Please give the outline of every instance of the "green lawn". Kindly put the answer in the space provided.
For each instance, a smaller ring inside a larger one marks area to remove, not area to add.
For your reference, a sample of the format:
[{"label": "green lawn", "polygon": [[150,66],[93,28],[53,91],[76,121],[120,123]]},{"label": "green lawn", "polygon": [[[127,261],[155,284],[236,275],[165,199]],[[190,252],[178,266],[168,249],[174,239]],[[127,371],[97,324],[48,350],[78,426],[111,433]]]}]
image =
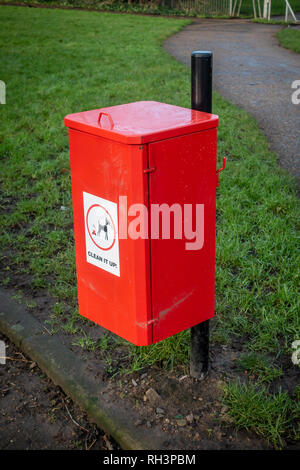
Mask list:
[{"label": "green lawn", "polygon": [[[0,105],[1,126],[0,133],[1,229],[0,233],[2,276],[1,283],[8,286],[15,275],[30,274],[32,289],[47,289],[56,301],[50,321],[55,321],[57,327],[74,336],[74,342],[88,349],[98,347],[81,332],[81,321],[77,314],[75,267],[67,129],[63,125],[65,114],[139,100],[154,100],[190,107],[190,71],[162,50],[161,43],[166,37],[182,28],[187,22],[183,20],[88,12],[0,7],[0,44],[1,52],[0,77],[7,85],[6,105]],[[253,372],[255,386],[272,387],[273,381],[281,374],[279,362],[284,357],[290,368],[291,343],[299,337],[299,258],[296,251],[299,204],[294,180],[277,166],[275,155],[269,152],[267,142],[253,118],[214,93],[214,112],[220,115],[219,140],[219,166],[224,154],[228,159],[227,167],[220,177],[217,206],[216,301],[216,320],[212,335],[213,341],[230,345],[232,338],[240,338],[244,352],[240,367]],[[231,383],[224,394],[238,426],[254,430],[279,445],[282,437],[289,436],[292,416],[288,411],[293,395],[270,393]],[[188,331],[148,348],[128,347],[132,370],[156,363],[167,366],[188,363],[189,335]],[[256,406],[260,410],[255,418],[248,408],[254,392],[260,394]],[[266,422],[266,405],[272,408],[268,426]],[[107,345],[100,344],[98,354]]]},{"label": "green lawn", "polygon": [[293,28],[286,29],[288,28],[283,29],[277,33],[277,36],[281,45],[286,48],[294,51],[298,53],[300,53],[300,30],[292,29]]}]

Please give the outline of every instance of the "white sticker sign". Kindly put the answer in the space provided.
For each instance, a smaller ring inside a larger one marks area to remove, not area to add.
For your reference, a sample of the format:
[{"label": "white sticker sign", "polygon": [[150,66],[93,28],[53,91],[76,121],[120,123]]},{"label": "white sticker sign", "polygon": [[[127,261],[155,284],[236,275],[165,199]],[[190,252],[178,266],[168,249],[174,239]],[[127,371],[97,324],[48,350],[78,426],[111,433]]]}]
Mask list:
[{"label": "white sticker sign", "polygon": [[86,243],[86,258],[88,262],[117,276],[120,276],[119,255],[118,232],[118,213],[117,204],[94,195],[84,192],[83,191],[84,211],[85,237]]}]

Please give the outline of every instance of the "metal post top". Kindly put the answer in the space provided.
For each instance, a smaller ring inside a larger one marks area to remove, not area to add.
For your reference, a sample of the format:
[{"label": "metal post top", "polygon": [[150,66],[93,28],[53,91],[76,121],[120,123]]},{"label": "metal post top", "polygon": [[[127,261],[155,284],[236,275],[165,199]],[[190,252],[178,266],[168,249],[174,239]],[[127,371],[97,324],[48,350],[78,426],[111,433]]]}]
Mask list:
[{"label": "metal post top", "polygon": [[213,54],[212,51],[193,51],[191,55],[192,57],[207,58],[211,58]]}]

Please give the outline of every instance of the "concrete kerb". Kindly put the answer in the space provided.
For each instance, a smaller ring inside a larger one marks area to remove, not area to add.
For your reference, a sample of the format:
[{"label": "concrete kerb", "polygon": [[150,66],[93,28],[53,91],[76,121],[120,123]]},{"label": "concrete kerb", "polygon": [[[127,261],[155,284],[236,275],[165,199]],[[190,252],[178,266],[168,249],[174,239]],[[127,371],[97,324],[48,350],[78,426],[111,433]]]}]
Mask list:
[{"label": "concrete kerb", "polygon": [[162,442],[154,436],[153,432],[139,429],[138,433],[134,423],[129,422],[127,413],[121,408],[107,402],[102,395],[105,388],[85,376],[86,363],[61,343],[57,337],[49,335],[40,323],[27,312],[24,306],[11,299],[6,291],[0,290],[0,330],[38,365],[54,383],[62,388],[66,394],[86,412],[91,420],[100,428],[115,439],[124,450],[149,450],[160,449]]}]

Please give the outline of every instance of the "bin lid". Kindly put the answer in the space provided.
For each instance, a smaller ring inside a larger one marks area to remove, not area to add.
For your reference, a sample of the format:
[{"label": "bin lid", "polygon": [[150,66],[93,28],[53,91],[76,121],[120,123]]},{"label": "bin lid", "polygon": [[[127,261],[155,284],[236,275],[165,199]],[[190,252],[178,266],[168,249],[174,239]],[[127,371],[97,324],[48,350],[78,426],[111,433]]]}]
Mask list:
[{"label": "bin lid", "polygon": [[152,101],[141,101],[137,102],[72,114],[65,116],[65,125],[70,128],[96,135],[127,144],[143,144],[214,128],[218,127],[218,116],[202,112],[163,103]]}]

